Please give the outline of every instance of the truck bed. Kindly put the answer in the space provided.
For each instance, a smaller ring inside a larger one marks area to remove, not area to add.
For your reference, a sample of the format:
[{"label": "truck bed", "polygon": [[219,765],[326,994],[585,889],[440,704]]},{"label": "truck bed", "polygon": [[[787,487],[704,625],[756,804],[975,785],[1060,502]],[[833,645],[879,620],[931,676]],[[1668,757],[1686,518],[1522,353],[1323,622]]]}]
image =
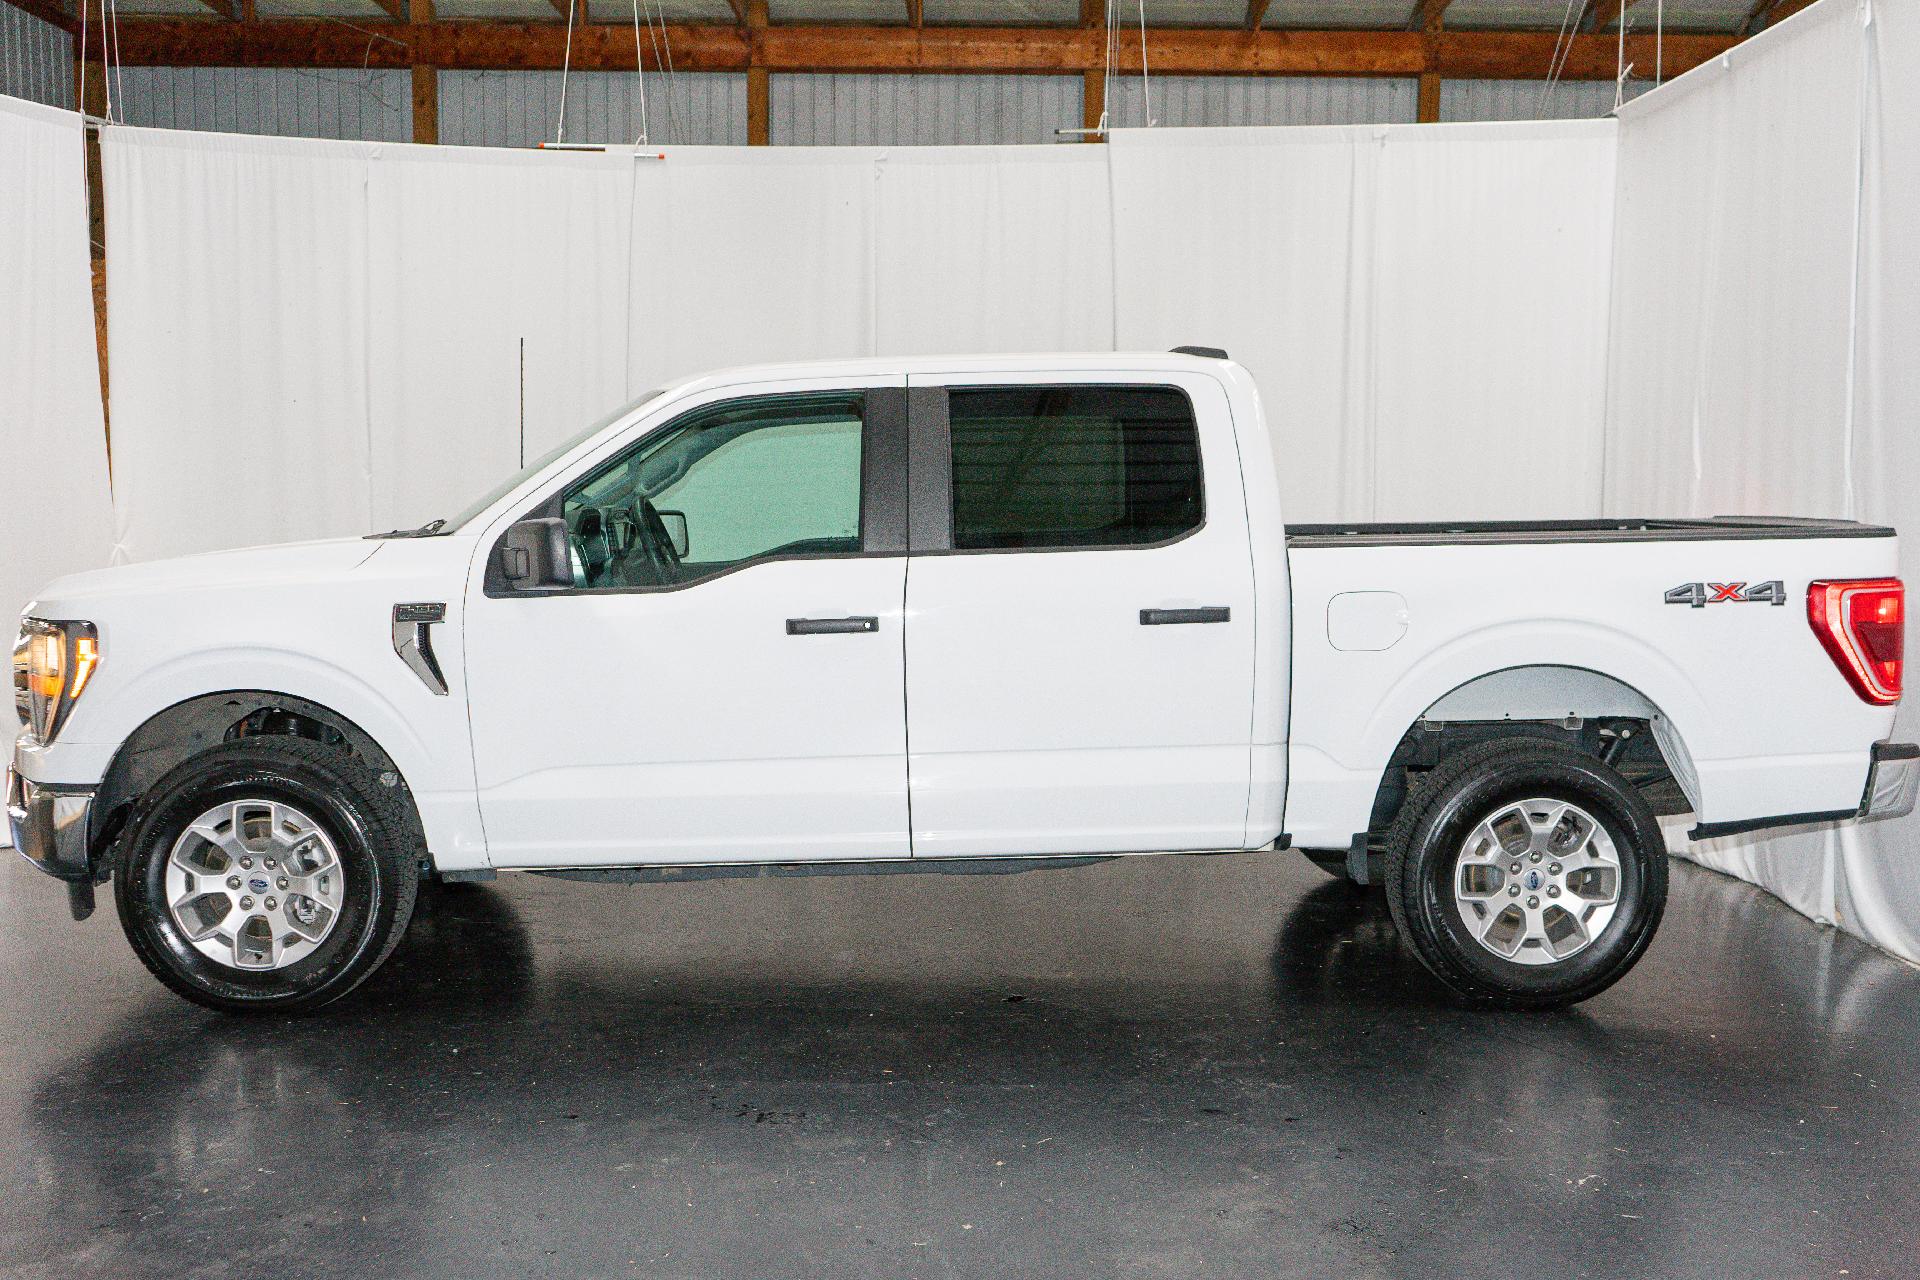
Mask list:
[{"label": "truck bed", "polygon": [[1719,516],[1707,518],[1631,518],[1517,521],[1481,521],[1288,525],[1287,545],[1304,548],[1347,546],[1423,546],[1469,544],[1580,543],[1727,540],[1763,540],[1895,536],[1892,528],[1839,519],[1738,516]]}]

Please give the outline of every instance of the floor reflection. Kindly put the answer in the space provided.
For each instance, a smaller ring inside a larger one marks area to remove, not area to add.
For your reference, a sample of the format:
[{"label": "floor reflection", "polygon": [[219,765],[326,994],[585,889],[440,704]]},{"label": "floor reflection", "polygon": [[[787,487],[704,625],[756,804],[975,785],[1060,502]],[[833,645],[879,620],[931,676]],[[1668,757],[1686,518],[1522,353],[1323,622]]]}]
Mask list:
[{"label": "floor reflection", "polygon": [[[748,882],[622,890],[526,879],[433,891],[393,960],[355,996],[313,1019],[237,1021],[189,1009],[122,965],[70,996],[77,1034],[22,1044],[13,1172],[0,1190],[0,1270],[65,1274],[548,1275],[1290,1274],[1463,1275],[1608,1274],[1799,1274],[1837,1262],[1859,1277],[1911,1256],[1920,973],[1793,916],[1758,892],[1694,868],[1677,868],[1668,924],[1638,972],[1580,1009],[1547,1016],[1477,1013],[1454,1004],[1398,942],[1381,899],[1335,883],[1297,859],[1169,859],[1029,877]],[[0,912],[42,958],[79,946],[7,876]],[[0,1015],[27,1025],[18,980],[0,990]]]}]

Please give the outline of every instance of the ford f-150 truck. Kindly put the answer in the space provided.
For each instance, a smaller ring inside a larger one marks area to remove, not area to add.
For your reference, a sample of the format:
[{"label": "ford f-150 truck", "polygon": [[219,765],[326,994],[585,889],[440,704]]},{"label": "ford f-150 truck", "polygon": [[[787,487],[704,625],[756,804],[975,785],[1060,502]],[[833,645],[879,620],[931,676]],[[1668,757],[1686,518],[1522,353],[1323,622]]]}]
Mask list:
[{"label": "ford f-150 truck", "polygon": [[739,369],[658,390],[512,476],[463,511],[407,531],[110,568],[56,580],[29,605],[12,662],[22,730],[8,781],[12,839],[29,860],[67,882],[77,918],[109,878],[130,944],[159,979],[186,998],[229,1011],[310,1009],[345,994],[382,963],[408,924],[420,878],[484,879],[505,868],[594,880],[678,880],[731,875],[1038,870],[1131,854],[1299,849],[1336,873],[1383,887],[1403,938],[1439,979],[1470,1002],[1551,1007],[1593,996],[1633,966],[1662,917],[1667,852],[1657,815],[1692,813],[1691,837],[1895,814],[1913,806],[1920,748],[1888,741],[1901,688],[1903,603],[1893,531],[1844,521],[1742,518],[1286,527],[1267,425],[1250,375],[1216,351],[1186,347],[1174,354],[876,360]]}]

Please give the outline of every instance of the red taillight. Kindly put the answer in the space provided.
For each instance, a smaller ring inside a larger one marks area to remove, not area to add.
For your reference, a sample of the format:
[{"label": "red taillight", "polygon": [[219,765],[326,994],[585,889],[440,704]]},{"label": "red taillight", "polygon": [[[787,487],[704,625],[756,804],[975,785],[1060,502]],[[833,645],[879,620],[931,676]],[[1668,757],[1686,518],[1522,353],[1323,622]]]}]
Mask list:
[{"label": "red taillight", "polygon": [[1879,706],[1898,702],[1902,688],[1904,612],[1904,585],[1898,578],[1867,580],[1814,581],[1808,588],[1808,611],[1811,627],[1850,684],[1863,699]]}]

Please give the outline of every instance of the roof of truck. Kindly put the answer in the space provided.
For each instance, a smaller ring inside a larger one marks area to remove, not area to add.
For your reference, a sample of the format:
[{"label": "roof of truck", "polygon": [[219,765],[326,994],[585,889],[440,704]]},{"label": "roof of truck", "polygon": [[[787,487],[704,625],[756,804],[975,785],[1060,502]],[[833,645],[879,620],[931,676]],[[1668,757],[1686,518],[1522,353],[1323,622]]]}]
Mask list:
[{"label": "roof of truck", "polygon": [[871,377],[898,374],[998,373],[1092,372],[1107,371],[1132,374],[1159,372],[1217,372],[1231,360],[1182,352],[1084,352],[887,356],[742,365],[713,370],[673,384],[675,390],[689,389],[697,384],[779,380],[789,378]]}]

